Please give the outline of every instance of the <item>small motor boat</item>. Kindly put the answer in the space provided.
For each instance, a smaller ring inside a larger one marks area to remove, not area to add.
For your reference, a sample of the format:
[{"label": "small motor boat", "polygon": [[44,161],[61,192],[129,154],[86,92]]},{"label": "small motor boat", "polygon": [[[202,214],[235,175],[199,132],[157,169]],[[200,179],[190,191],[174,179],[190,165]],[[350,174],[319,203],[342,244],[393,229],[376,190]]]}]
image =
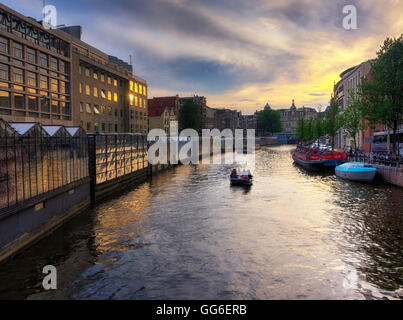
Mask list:
[{"label": "small motor boat", "polygon": [[345,179],[353,181],[368,182],[372,182],[375,177],[377,169],[373,165],[364,163],[350,162],[337,166],[335,169],[336,176]]},{"label": "small motor boat", "polygon": [[231,185],[252,185],[252,181],[253,179],[252,175],[249,170],[245,170],[247,171],[241,171],[236,174],[231,173],[230,178]]}]

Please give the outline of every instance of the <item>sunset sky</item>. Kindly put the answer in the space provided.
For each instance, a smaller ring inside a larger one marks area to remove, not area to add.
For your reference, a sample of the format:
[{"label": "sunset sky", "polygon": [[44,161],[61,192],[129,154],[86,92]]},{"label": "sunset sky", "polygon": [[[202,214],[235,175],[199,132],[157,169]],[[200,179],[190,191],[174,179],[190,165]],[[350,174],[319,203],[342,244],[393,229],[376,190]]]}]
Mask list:
[{"label": "sunset sky", "polygon": [[[83,40],[107,53],[128,61],[131,53],[136,74],[148,81],[149,97],[175,94],[184,95],[197,94],[206,96],[209,107],[224,107],[237,109],[248,115],[268,103],[274,108],[289,107],[293,98],[298,106],[325,107],[328,103],[334,82],[338,81],[340,72],[374,56],[380,45],[386,37],[395,37],[403,33],[403,0],[350,0],[346,1],[332,0],[219,0],[89,0],[49,1],[45,3],[55,5],[58,13],[58,24],[83,26]],[[2,3],[23,14],[37,19],[41,19],[42,0],[2,0]],[[355,5],[358,11],[358,30],[344,30],[342,23],[344,15],[342,11],[345,5]]]}]

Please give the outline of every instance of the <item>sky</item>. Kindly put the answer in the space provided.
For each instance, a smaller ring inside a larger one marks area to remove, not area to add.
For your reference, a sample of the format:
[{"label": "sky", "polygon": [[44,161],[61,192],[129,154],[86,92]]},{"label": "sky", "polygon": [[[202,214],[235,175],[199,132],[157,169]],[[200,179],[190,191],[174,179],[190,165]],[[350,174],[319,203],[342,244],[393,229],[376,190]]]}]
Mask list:
[{"label": "sky", "polygon": [[[293,98],[298,107],[305,106],[324,110],[330,99],[334,83],[339,80],[339,74],[348,68],[375,57],[380,46],[387,37],[396,37],[403,33],[403,0],[185,0],[46,0],[46,4],[53,4],[57,10],[57,24],[83,26],[82,40],[103,51],[128,62],[131,54],[135,74],[147,80],[149,97],[175,95],[186,96],[196,94],[206,96],[208,106],[216,108],[230,108],[240,110],[246,115],[263,108],[267,102],[274,109],[290,107]],[[3,4],[25,15],[40,19],[44,0],[2,0]],[[343,28],[343,8],[347,5],[354,5],[357,10],[357,30],[347,30]]]}]

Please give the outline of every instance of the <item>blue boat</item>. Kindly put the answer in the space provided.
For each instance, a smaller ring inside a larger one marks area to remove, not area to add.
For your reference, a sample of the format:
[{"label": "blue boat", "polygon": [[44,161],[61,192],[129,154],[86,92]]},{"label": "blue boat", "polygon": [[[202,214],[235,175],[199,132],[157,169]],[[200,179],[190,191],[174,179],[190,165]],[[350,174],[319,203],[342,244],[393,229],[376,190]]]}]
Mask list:
[{"label": "blue boat", "polygon": [[350,162],[337,166],[335,169],[336,176],[340,177],[340,178],[349,180],[353,181],[368,182],[372,182],[375,177],[377,169],[373,165],[364,163]]}]

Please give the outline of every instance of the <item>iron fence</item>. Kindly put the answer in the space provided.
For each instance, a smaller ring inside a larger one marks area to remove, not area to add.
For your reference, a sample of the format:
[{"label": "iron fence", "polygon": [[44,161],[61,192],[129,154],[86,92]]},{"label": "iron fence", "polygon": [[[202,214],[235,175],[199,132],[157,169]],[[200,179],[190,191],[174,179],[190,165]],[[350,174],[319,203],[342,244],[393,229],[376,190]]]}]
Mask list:
[{"label": "iron fence", "polygon": [[403,156],[395,156],[387,154],[378,153],[374,154],[369,154],[357,153],[351,154],[351,152],[348,156],[349,161],[359,162],[363,162],[368,163],[381,165],[395,167],[399,167],[403,166]]},{"label": "iron fence", "polygon": [[51,134],[37,124],[23,124],[26,126],[18,127],[0,120],[0,209],[8,208],[40,195],[72,183],[88,176],[88,142],[85,133],[71,136],[64,127],[60,126]]}]

